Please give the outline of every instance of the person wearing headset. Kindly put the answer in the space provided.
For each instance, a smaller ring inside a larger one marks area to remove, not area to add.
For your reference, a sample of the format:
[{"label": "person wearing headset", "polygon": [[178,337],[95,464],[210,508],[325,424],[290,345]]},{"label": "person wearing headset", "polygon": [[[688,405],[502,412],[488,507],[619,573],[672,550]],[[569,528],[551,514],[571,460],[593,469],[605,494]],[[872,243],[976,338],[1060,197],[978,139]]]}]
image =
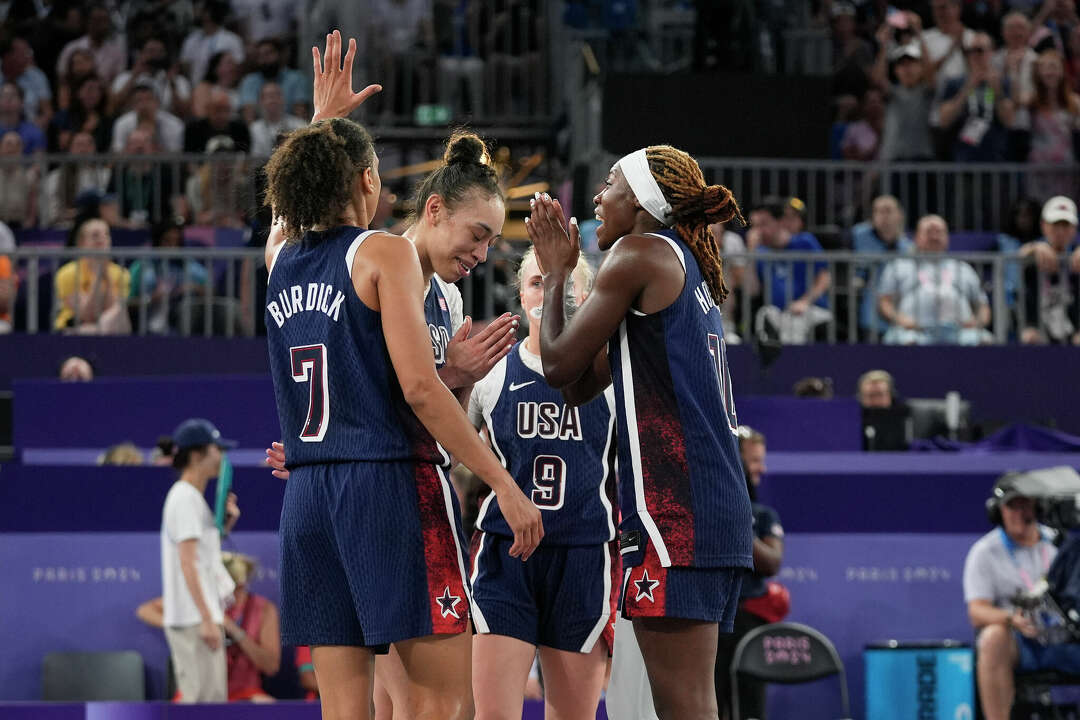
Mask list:
[{"label": "person wearing headset", "polygon": [[977,684],[985,720],[1008,720],[1015,696],[1014,671],[1055,670],[1070,673],[1080,673],[1080,643],[1046,643],[1032,617],[1014,606],[1013,601],[1017,594],[1031,592],[1044,579],[1057,552],[1050,529],[1037,523],[1035,500],[1022,494],[1015,483],[1018,474],[1009,473],[999,479],[987,504],[988,518],[996,527],[979,539],[968,552],[965,562],[963,585],[969,618],[977,634]]}]

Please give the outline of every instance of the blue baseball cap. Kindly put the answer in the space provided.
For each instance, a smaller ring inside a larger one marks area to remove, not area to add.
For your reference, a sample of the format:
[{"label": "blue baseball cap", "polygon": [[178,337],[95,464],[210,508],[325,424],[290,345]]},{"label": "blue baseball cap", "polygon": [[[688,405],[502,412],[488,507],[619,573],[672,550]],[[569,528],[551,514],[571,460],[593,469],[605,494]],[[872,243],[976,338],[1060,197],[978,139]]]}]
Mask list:
[{"label": "blue baseball cap", "polygon": [[192,418],[181,423],[173,433],[173,442],[177,450],[181,450],[213,444],[224,449],[237,448],[238,442],[222,438],[219,430],[208,420],[199,418]]}]

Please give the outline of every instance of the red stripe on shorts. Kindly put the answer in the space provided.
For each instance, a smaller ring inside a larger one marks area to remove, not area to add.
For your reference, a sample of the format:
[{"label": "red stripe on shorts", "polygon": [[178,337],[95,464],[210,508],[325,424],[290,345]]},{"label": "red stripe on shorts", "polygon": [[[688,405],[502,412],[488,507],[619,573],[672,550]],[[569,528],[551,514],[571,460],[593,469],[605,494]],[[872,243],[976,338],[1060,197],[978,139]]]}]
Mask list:
[{"label": "red stripe on shorts", "polygon": [[625,595],[624,610],[627,617],[666,617],[666,591],[667,569],[662,566],[653,546],[650,541],[642,564],[631,569]]},{"label": "red stripe on shorts", "polygon": [[442,481],[437,466],[427,463],[416,463],[414,472],[424,547],[428,589],[433,634],[452,634],[464,632],[467,628],[469,600],[463,584],[451,516],[448,512]]}]

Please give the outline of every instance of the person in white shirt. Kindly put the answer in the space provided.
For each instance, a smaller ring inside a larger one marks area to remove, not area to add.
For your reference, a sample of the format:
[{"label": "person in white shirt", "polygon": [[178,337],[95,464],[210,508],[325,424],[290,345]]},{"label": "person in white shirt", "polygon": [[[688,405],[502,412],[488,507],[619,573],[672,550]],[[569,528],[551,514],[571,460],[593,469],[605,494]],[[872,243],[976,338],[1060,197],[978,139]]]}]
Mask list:
[{"label": "person in white shirt", "polygon": [[219,0],[207,0],[201,14],[201,28],[190,33],[181,47],[180,60],[188,69],[188,75],[192,85],[198,85],[204,78],[211,58],[217,53],[228,52],[239,65],[243,63],[245,54],[243,42],[240,37],[222,27],[229,10],[228,4]]},{"label": "person in white shirt", "polygon": [[991,62],[994,70],[1009,79],[1010,97],[1015,100],[1028,97],[1034,92],[1033,77],[1035,63],[1038,57],[1036,52],[1028,45],[1032,32],[1032,23],[1023,12],[1013,11],[1005,15],[1002,21],[1002,37],[1005,45],[992,56]]},{"label": "person in white shirt", "polygon": [[114,116],[127,111],[130,100],[135,88],[141,85],[151,85],[155,90],[160,100],[162,109],[179,117],[187,116],[192,94],[192,86],[186,77],[179,73],[179,66],[172,61],[165,44],[159,37],[151,36],[145,40],[142,47],[137,53],[132,68],[119,74],[113,82],[110,91],[110,107]]},{"label": "person in white shirt", "polygon": [[133,92],[131,102],[133,109],[117,118],[112,130],[111,150],[115,153],[123,152],[129,137],[137,126],[152,127],[155,141],[162,151],[176,153],[183,151],[184,123],[179,118],[160,109],[160,101],[152,85],[146,84],[137,84]]},{"label": "person in white shirt", "polygon": [[942,90],[949,80],[964,77],[966,73],[963,48],[968,46],[974,39],[974,31],[964,26],[961,20],[962,0],[932,0],[931,7],[935,27],[922,31],[921,38],[929,53],[929,58],[934,65],[938,91]]},{"label": "person in white shirt", "polygon": [[78,49],[87,49],[93,54],[97,73],[106,84],[110,84],[125,68],[127,61],[127,47],[124,35],[114,33],[112,21],[108,8],[104,5],[95,5],[89,8],[87,19],[87,34],[67,43],[63,48],[57,60],[56,71],[58,78],[63,79],[67,70],[69,56]]},{"label": "person in white shirt", "polygon": [[[219,530],[204,494],[209,481],[218,475],[224,449],[235,447],[236,443],[222,438],[220,432],[206,419],[189,419],[181,424],[173,434],[173,467],[181,473],[166,497],[161,526],[161,551],[163,590],[163,619],[177,683],[183,702],[225,702],[227,698],[227,671],[223,632],[224,610],[236,587],[222,562]],[[224,532],[229,532],[240,515],[235,495],[229,494]]]},{"label": "person in white shirt", "polygon": [[260,90],[259,101],[262,117],[251,124],[249,128],[252,156],[258,158],[268,158],[274,149],[278,137],[302,127],[306,127],[307,123],[299,118],[285,113],[285,97],[281,87],[275,82],[265,82]]}]

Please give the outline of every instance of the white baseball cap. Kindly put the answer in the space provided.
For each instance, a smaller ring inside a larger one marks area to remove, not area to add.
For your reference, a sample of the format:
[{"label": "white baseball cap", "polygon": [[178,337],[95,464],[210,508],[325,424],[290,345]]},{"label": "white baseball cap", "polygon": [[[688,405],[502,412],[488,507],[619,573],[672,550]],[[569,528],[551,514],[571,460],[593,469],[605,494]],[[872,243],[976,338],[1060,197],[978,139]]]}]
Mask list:
[{"label": "white baseball cap", "polygon": [[1042,210],[1042,221],[1047,223],[1066,222],[1072,225],[1078,225],[1077,207],[1073,200],[1064,196],[1055,196],[1046,202]]}]

